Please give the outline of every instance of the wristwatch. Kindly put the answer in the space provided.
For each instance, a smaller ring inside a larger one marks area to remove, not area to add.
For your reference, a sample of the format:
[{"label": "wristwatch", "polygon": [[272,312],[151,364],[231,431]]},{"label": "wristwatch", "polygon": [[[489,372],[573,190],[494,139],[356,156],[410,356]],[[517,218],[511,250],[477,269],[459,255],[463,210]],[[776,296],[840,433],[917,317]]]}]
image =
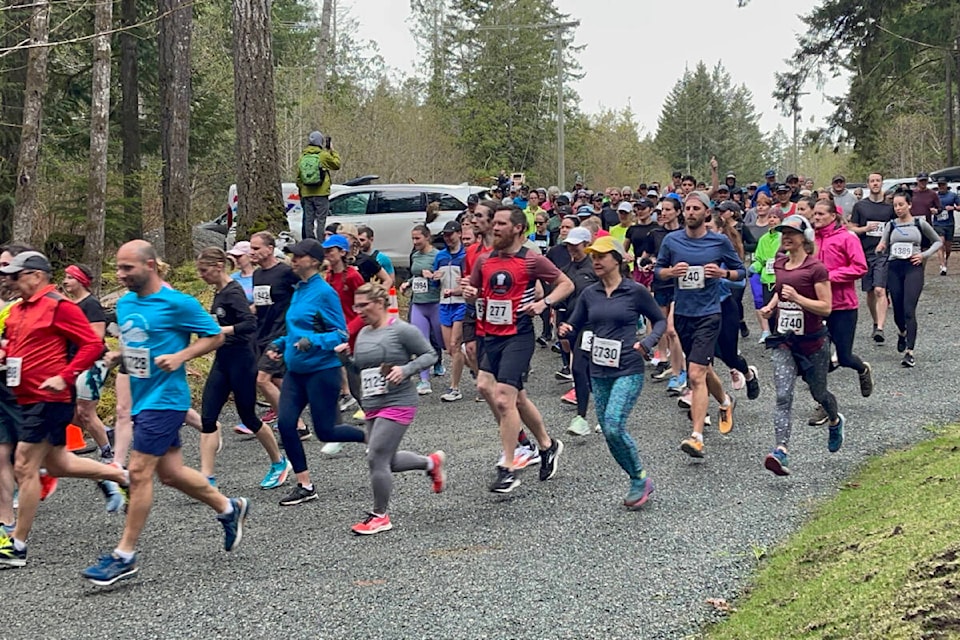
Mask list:
[{"label": "wristwatch", "polygon": [[547,307],[551,307],[553,304],[553,302],[548,295],[542,299],[544,303]]}]

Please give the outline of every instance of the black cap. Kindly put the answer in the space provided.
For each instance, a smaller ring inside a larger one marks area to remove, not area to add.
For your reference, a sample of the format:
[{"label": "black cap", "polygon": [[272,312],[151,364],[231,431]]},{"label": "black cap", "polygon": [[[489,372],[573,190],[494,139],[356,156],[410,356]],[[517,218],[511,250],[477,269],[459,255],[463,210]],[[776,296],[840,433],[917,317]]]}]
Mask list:
[{"label": "black cap", "polygon": [[723,212],[730,211],[736,213],[741,213],[742,210],[739,204],[731,200],[726,201],[722,202],[718,205],[717,210]]},{"label": "black cap", "polygon": [[917,180],[929,180],[929,176],[928,173],[924,172],[920,172],[917,176]]},{"label": "black cap", "polygon": [[729,193],[730,189],[728,185],[724,184],[720,184],[718,187],[717,191],[720,192],[720,191],[724,191]]},{"label": "black cap", "polygon": [[321,243],[316,239],[310,237],[299,242],[285,247],[284,252],[289,253],[295,256],[299,256],[308,255],[322,262],[324,259],[324,250]]},{"label": "black cap", "polygon": [[831,182],[833,183],[840,182],[846,182],[845,176],[838,174],[833,177]]},{"label": "black cap", "polygon": [[35,271],[43,271],[50,274],[52,270],[49,260],[41,253],[36,251],[24,251],[15,256],[7,266],[0,268],[0,272],[4,274],[13,274],[28,270]]},{"label": "black cap", "polygon": [[783,192],[787,192],[791,191],[791,190],[790,186],[784,183],[781,183],[776,186],[776,192],[778,193]]},{"label": "black cap", "polygon": [[479,203],[479,196],[476,194],[470,194],[467,199],[467,203],[468,205],[472,204],[475,205]]},{"label": "black cap", "polygon": [[788,174],[785,180],[785,182],[789,182],[794,181],[794,180],[799,181],[798,175],[794,174]]},{"label": "black cap", "polygon": [[462,231],[462,227],[461,224],[455,221],[450,221],[445,224],[442,230],[442,234],[454,233],[458,233]]},{"label": "black cap", "polygon": [[634,207],[647,208],[654,208],[654,203],[649,199],[644,197],[637,200]]}]

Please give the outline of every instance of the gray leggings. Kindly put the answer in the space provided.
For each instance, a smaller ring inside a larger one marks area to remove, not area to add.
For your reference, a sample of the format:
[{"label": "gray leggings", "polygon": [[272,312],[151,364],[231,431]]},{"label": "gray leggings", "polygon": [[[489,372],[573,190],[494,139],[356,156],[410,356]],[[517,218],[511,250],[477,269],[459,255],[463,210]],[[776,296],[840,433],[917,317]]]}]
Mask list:
[{"label": "gray leggings", "polygon": [[[770,357],[773,370],[776,399],[774,414],[774,423],[776,438],[776,446],[787,447],[791,433],[791,413],[794,396],[795,383],[798,375],[798,368],[791,349],[773,348]],[[825,341],[821,349],[808,357],[814,366],[803,376],[812,396],[825,410],[829,417],[830,423],[835,423],[838,418],[838,408],[835,396],[827,390],[827,377],[830,360],[830,341]]]},{"label": "gray leggings", "polygon": [[408,451],[397,451],[408,426],[388,419],[378,418],[366,422],[368,437],[368,446],[367,459],[369,466],[374,499],[373,513],[386,514],[392,489],[392,473],[414,470],[426,470],[428,465],[427,457]]}]

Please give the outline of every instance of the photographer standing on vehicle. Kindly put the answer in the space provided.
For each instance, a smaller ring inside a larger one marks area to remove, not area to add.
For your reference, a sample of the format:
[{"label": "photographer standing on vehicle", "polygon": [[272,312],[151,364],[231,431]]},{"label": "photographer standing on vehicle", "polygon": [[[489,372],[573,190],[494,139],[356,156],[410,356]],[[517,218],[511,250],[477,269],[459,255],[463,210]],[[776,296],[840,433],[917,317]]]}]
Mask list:
[{"label": "photographer standing on vehicle", "polygon": [[324,228],[329,209],[329,198],[332,182],[330,171],[340,169],[341,163],[339,154],[331,148],[331,138],[318,131],[312,131],[308,137],[308,142],[297,163],[297,183],[303,212],[302,223],[302,239],[316,238],[316,227]]}]

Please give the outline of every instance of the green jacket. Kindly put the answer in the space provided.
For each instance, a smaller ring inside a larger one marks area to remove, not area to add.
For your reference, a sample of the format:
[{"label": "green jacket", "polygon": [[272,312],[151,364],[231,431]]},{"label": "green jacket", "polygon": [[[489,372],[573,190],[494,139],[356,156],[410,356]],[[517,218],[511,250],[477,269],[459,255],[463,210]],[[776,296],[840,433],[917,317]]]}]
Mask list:
[{"label": "green jacket", "polygon": [[[781,238],[781,233],[771,230],[761,236],[758,242],[753,261],[752,266],[753,271],[760,274],[762,283],[766,285],[771,285],[775,283],[775,275],[772,269],[772,261],[776,256],[780,250]],[[769,270],[767,268],[768,260],[770,265]]]},{"label": "green jacket", "polygon": [[[334,150],[323,149],[309,144],[304,150],[297,162],[297,175],[296,182],[301,197],[320,196],[330,196],[332,180],[330,171],[339,170],[341,166],[341,161],[338,153]],[[303,185],[302,178],[300,172],[300,161],[303,156],[310,153],[319,153],[320,157],[320,165],[325,171],[324,181],[318,185]]]}]

